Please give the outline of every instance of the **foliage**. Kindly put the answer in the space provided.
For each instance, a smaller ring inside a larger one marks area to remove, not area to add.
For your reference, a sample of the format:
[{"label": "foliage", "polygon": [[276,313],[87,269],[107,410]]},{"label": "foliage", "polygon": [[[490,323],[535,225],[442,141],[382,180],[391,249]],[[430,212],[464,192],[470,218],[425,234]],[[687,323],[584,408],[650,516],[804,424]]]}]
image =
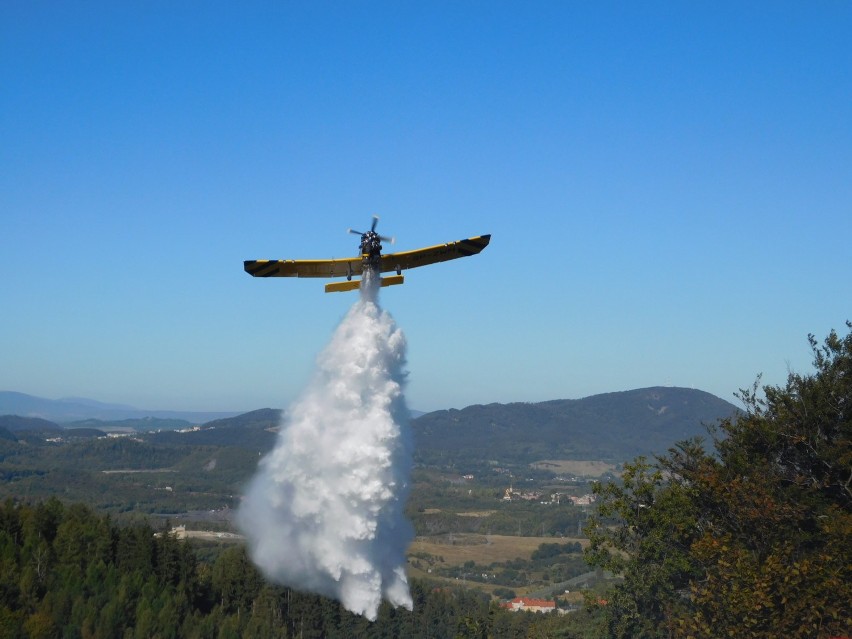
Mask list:
[{"label": "foliage", "polygon": [[832,331],[822,346],[810,335],[816,372],[810,375],[789,374],[785,387],[763,387],[764,398],[758,397],[757,385],[740,393],[747,412],[738,419],[726,419],[712,429],[714,452],[708,454],[697,440],[682,442],[653,464],[641,458],[625,466],[623,485],[607,484],[598,488],[598,513],[587,529],[592,543],[587,555],[590,563],[623,574],[624,582],[609,593],[605,607],[610,637],[824,637],[846,634],[852,625],[852,485],[852,329],[844,339]]},{"label": "foliage", "polygon": [[577,553],[582,552],[582,548],[580,542],[570,542],[566,543],[542,543],[537,550],[532,553],[531,560],[551,560],[559,555],[566,554]]},{"label": "foliage", "polygon": [[328,599],[265,583],[240,546],[226,549],[210,564],[198,562],[192,546],[145,524],[122,526],[80,504],[65,505],[55,498],[32,505],[8,500],[0,506],[0,636],[23,639],[68,637],[74,639],[151,638],[219,639],[226,637],[303,638],[462,637],[569,637],[584,624],[557,616],[502,611],[481,594],[457,588],[439,588],[422,581],[412,582],[414,612],[382,606],[375,624],[354,615]]}]

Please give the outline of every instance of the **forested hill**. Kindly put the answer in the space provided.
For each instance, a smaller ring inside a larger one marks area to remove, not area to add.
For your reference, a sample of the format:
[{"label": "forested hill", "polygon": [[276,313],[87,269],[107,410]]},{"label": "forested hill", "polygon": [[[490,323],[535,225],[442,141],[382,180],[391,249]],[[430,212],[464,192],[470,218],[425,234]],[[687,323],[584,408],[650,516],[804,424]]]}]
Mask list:
[{"label": "forested hill", "polygon": [[39,418],[31,417],[23,417],[16,415],[0,415],[0,427],[12,432],[19,431],[33,431],[38,432],[61,431],[61,427],[57,424],[51,421]]},{"label": "forested hill", "polygon": [[276,433],[281,421],[281,409],[264,408],[233,417],[220,419],[205,423],[199,430],[191,432],[162,431],[148,435],[147,441],[154,444],[180,444],[222,446],[233,446],[265,453],[273,448],[276,437]]},{"label": "forested hill", "polygon": [[529,462],[545,459],[603,459],[619,462],[638,456],[664,452],[677,441],[707,434],[705,424],[716,424],[720,418],[732,416],[737,410],[734,405],[704,391],[673,387],[654,387],[598,395],[576,400],[558,400],[535,403],[488,404],[428,413],[413,421],[416,454],[422,459],[434,456],[476,456],[480,458]]}]

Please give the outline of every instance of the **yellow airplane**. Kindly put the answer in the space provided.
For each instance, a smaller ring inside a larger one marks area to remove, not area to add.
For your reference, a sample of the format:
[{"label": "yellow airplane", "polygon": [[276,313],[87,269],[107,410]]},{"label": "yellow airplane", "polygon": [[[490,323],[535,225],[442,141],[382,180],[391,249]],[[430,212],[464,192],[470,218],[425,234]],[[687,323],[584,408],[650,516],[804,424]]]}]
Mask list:
[{"label": "yellow airplane", "polygon": [[[346,281],[325,284],[325,292],[351,291],[360,288],[363,277],[370,272],[374,274],[396,272],[394,276],[380,277],[380,286],[403,284],[402,270],[477,254],[490,243],[490,234],[415,250],[382,255],[382,241],[393,243],[394,239],[381,236],[375,232],[378,216],[373,216],[371,230],[363,233],[349,229],[350,233],[361,234],[360,257],[322,260],[249,260],[244,262],[245,271],[255,277],[346,277]],[[362,276],[361,280],[351,280],[354,275]]]}]

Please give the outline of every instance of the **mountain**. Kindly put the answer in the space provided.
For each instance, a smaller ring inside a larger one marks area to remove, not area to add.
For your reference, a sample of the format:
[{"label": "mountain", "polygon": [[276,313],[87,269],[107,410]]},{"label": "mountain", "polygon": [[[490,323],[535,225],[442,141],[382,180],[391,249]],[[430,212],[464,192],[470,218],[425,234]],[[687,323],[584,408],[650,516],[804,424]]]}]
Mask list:
[{"label": "mountain", "polygon": [[108,422],[129,419],[140,419],[148,417],[181,420],[194,424],[200,424],[212,420],[237,415],[237,412],[206,412],[147,410],[121,405],[104,403],[84,398],[74,398],[51,400],[11,391],[0,391],[0,414],[12,414],[24,417],[36,417],[53,421],[61,424],[90,419],[96,419]]},{"label": "mountain", "polygon": [[526,463],[546,459],[603,459],[620,462],[642,455],[661,454],[678,441],[707,434],[704,424],[716,424],[719,419],[735,415],[738,409],[732,404],[703,391],[673,387],[655,387],[628,391],[602,394],[576,400],[556,400],[537,403],[521,403],[477,405],[458,410],[453,409],[428,413],[413,421],[416,457],[422,462],[437,457],[444,459],[476,456],[480,459],[509,460]]},{"label": "mountain", "polygon": [[130,405],[106,403],[87,398],[77,397],[66,397],[64,398],[60,398],[58,401],[65,403],[80,405],[91,407],[101,410],[114,410],[118,411],[125,410],[137,410]]},{"label": "mountain", "polygon": [[23,417],[16,415],[2,415],[0,418],[0,427],[12,432],[22,431],[45,432],[61,431],[62,429],[58,424],[44,419],[32,417]]},{"label": "mountain", "polygon": [[[537,403],[488,404],[426,413],[412,419],[416,460],[422,463],[446,462],[461,458],[524,463],[548,459],[589,459],[622,462],[637,456],[664,452],[677,441],[696,436],[706,436],[705,424],[713,424],[738,412],[734,405],[703,391],[672,387],[655,387],[592,396],[575,400],[555,400]],[[88,400],[46,400],[18,393],[0,392],[0,413],[62,415],[51,419],[68,426],[70,412],[96,412],[100,417],[81,417],[72,425],[98,429],[120,425],[140,431],[158,429],[145,437],[151,444],[211,446],[231,446],[265,453],[274,446],[282,411],[268,408],[240,414],[139,411],[135,417],[118,417],[113,415],[127,409]],[[0,422],[0,427],[13,433],[21,427]],[[192,419],[157,417],[166,413]],[[188,428],[191,424],[203,424],[192,429]],[[33,430],[34,421],[26,429]]]},{"label": "mountain", "polygon": [[164,431],[148,434],[146,441],[155,444],[236,447],[259,452],[267,452],[273,448],[281,420],[282,410],[265,408],[232,417],[210,421],[199,427],[189,431]]},{"label": "mountain", "polygon": [[280,424],[282,417],[282,411],[279,409],[264,408],[235,416],[219,419],[205,423],[204,428],[235,429],[258,429],[263,430],[276,429]]}]

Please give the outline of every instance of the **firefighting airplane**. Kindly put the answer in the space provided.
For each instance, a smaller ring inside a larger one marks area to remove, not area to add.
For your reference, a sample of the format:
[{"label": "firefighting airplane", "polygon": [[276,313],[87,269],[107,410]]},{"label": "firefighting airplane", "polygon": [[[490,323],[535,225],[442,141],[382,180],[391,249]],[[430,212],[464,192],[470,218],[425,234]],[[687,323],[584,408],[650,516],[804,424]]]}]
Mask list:
[{"label": "firefighting airplane", "polygon": [[[393,239],[376,234],[377,216],[373,216],[371,230],[363,233],[349,228],[350,233],[361,234],[360,250],[362,254],[358,257],[322,260],[249,260],[244,262],[245,271],[255,277],[346,277],[346,281],[334,282],[325,285],[325,293],[357,290],[368,274],[376,275],[395,271],[395,275],[380,278],[380,287],[402,284],[404,280],[402,270],[477,254],[490,243],[490,234],[406,252],[382,254],[382,241],[393,243]],[[363,276],[361,280],[352,280],[355,275]]]}]

